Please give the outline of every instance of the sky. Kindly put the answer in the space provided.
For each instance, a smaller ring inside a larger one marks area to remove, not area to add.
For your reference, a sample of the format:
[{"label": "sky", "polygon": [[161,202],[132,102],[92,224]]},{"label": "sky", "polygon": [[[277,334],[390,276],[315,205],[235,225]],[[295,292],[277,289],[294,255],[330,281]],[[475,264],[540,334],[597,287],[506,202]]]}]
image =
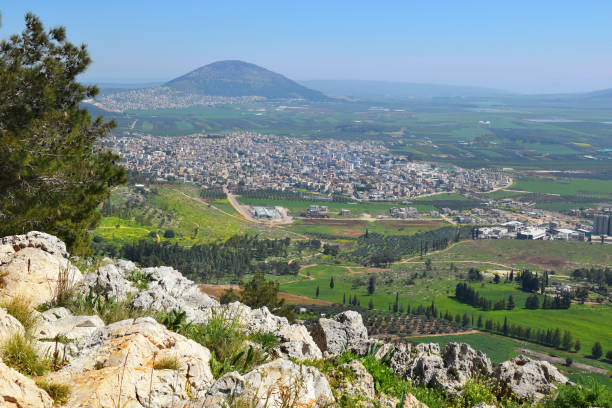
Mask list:
[{"label": "sky", "polygon": [[37,14],[48,27],[60,25],[66,26],[70,42],[87,43],[93,62],[81,80],[93,82],[140,83],[166,81],[214,61],[236,59],[252,62],[296,80],[327,79],[376,80],[480,86],[526,93],[573,92],[612,88],[612,1],[577,0],[495,0],[481,1],[459,0],[346,1],[338,0],[316,1],[218,1],[195,0],[149,1],[128,0],[118,1],[9,0],[0,2],[2,16],[1,39],[23,30],[23,17],[28,10]]}]

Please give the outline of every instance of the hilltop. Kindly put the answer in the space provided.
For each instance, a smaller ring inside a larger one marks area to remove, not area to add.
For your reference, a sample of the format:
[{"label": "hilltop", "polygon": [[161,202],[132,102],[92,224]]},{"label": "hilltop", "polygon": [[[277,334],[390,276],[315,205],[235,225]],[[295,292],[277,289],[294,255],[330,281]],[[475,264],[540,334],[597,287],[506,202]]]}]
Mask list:
[{"label": "hilltop", "polygon": [[274,99],[292,99],[323,100],[328,99],[322,92],[316,91],[303,86],[289,79],[282,75],[253,64],[236,60],[230,60],[211,63],[172,80],[164,85],[178,91],[216,96],[234,97],[239,96],[259,96]]}]

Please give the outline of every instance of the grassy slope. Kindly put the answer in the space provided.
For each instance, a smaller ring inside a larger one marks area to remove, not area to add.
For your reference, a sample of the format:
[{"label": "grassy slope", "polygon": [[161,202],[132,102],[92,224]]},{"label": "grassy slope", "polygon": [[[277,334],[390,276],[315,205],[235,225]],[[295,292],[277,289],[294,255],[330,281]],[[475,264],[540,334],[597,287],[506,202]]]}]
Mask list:
[{"label": "grassy slope", "polygon": [[188,245],[226,239],[233,235],[246,233],[259,234],[263,237],[277,238],[287,235],[285,231],[269,228],[244,220],[233,208],[227,200],[215,200],[209,205],[199,198],[199,189],[191,185],[159,185],[154,187],[158,193],[148,196],[146,203],[134,212],[142,214],[157,214],[151,220],[150,224],[137,223],[134,216],[129,219],[121,219],[117,217],[103,217],[101,224],[93,233],[118,244],[137,239],[153,239],[148,236],[149,232],[157,232],[163,239],[163,232],[167,229],[173,229],[178,236],[167,241]]}]

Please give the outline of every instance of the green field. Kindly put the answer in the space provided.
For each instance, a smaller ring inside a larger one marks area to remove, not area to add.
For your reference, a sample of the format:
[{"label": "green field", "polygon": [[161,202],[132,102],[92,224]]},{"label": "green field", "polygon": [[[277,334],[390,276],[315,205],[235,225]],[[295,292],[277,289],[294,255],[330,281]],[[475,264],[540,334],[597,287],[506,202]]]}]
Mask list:
[{"label": "green field", "polygon": [[571,178],[541,177],[537,178],[533,177],[525,177],[516,181],[509,189],[540,193],[555,194],[573,196],[577,195],[612,199],[612,183],[608,180],[601,180],[578,178]]},{"label": "green field", "polygon": [[[279,238],[292,234],[284,230],[271,228],[248,221],[238,214],[227,200],[215,200],[209,203],[199,198],[199,187],[183,184],[168,184],[166,185],[153,185],[151,193],[141,194],[143,202],[131,206],[129,213],[118,216],[104,216],[99,226],[94,230],[93,235],[115,244],[119,244],[139,239],[155,239],[189,245],[226,239],[235,234],[258,234],[262,237]],[[128,187],[121,187],[114,192],[109,201],[118,207],[125,207],[125,196],[134,196],[135,192]],[[176,236],[172,238],[163,238],[166,230],[173,230]]]},{"label": "green field", "polygon": [[416,207],[418,211],[423,212],[434,210],[434,206],[423,204],[414,204],[406,205],[397,203],[375,202],[357,202],[341,203],[323,200],[305,200],[301,201],[287,200],[279,200],[237,197],[238,201],[242,204],[257,206],[280,206],[288,209],[292,215],[298,215],[306,211],[310,205],[321,205],[329,207],[331,217],[339,217],[339,213],[341,209],[347,209],[351,211],[351,215],[345,217],[348,218],[357,218],[366,213],[373,217],[380,215],[389,216],[389,208],[404,206]]},{"label": "green field", "polygon": [[577,268],[587,265],[603,266],[612,264],[612,247],[608,245],[602,245],[583,242],[546,241],[505,240],[476,240],[472,241],[465,241],[443,252],[432,255],[432,260],[440,262],[456,262],[471,261],[488,262],[493,264],[485,267],[492,269],[516,269],[529,268],[533,270],[553,270],[561,274],[567,274]]}]

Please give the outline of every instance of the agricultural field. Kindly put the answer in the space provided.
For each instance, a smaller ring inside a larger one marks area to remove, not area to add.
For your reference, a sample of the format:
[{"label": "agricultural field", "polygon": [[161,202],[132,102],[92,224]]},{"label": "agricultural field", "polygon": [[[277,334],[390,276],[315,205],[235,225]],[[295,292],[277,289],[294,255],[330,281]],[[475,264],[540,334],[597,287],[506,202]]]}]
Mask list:
[{"label": "agricultural field", "polygon": [[434,262],[458,263],[476,261],[483,263],[482,268],[493,269],[521,269],[526,268],[538,271],[553,270],[558,274],[567,275],[575,269],[589,265],[604,266],[612,264],[612,250],[611,246],[584,242],[506,240],[471,240],[459,243],[446,250],[431,256]]},{"label": "agricultural field", "polygon": [[530,192],[552,194],[556,194],[564,196],[587,196],[597,198],[612,199],[612,183],[608,180],[600,180],[581,178],[559,178],[550,176],[548,177],[522,177],[516,181],[508,190],[526,191]]},{"label": "agricultural field", "polygon": [[378,233],[388,235],[409,235],[434,229],[449,225],[445,220],[437,219],[408,220],[392,219],[370,221],[351,219],[306,218],[296,220],[290,229],[296,232],[318,236],[331,240],[349,240],[358,238],[368,232]]},{"label": "agricultural field", "polygon": [[405,206],[412,206],[422,213],[436,209],[432,205],[424,204],[405,204],[381,202],[356,202],[342,203],[323,200],[303,200],[303,201],[250,198],[236,197],[240,204],[256,206],[280,206],[288,209],[290,215],[297,216],[306,211],[310,205],[323,205],[328,207],[330,212],[330,217],[340,217],[339,213],[341,209],[347,209],[351,211],[351,215],[342,218],[360,218],[364,213],[371,217],[384,216],[389,216],[389,210],[394,207]]},{"label": "agricultural field", "polygon": [[[415,257],[395,264],[387,269],[348,265],[318,265],[308,277],[280,284],[283,291],[314,298],[318,290],[320,299],[336,303],[345,303],[356,295],[361,307],[368,308],[371,300],[374,310],[389,311],[397,299],[400,311],[420,306],[428,307],[433,301],[438,310],[444,314],[448,311],[453,316],[466,314],[470,317],[488,319],[500,323],[507,317],[509,324],[516,324],[534,329],[547,328],[569,330],[582,341],[584,352],[589,352],[594,341],[600,341],[606,350],[612,350],[612,328],[609,324],[612,313],[612,307],[607,304],[573,304],[569,310],[530,310],[523,308],[529,293],[520,290],[516,283],[504,283],[505,278],[512,267],[524,266],[542,270],[551,270],[555,266],[562,266],[561,272],[550,276],[551,282],[568,282],[567,274],[574,266],[603,265],[612,255],[607,247],[584,244],[579,247],[571,247],[574,243],[551,241],[535,242],[501,240],[497,241],[464,241],[447,250],[430,255],[431,265],[428,270],[424,258]],[[470,268],[476,268],[490,273],[483,282],[470,285],[484,297],[494,302],[513,296],[516,307],[512,310],[497,310],[485,311],[457,301],[454,297],[455,285],[465,279]],[[368,296],[368,284],[370,276],[375,278],[375,290],[373,296]],[[565,253],[569,263],[557,264],[550,260]],[[493,273],[500,273],[501,283],[493,284]],[[334,287],[329,287],[332,275],[334,279]],[[543,258],[538,254],[547,254],[548,258]]]},{"label": "agricultural field", "polygon": [[[245,220],[241,215],[236,212],[227,199],[208,202],[199,197],[199,187],[182,184],[169,184],[165,185],[153,185],[148,193],[135,192],[131,187],[122,187],[114,191],[107,203],[112,210],[102,211],[104,215],[99,226],[93,232],[94,240],[101,239],[117,245],[139,239],[151,239],[163,242],[179,243],[187,246],[219,240],[223,240],[237,234],[258,234],[262,237],[279,238],[293,235],[285,230],[271,228]],[[172,231],[174,236],[169,237],[166,231]]]}]

